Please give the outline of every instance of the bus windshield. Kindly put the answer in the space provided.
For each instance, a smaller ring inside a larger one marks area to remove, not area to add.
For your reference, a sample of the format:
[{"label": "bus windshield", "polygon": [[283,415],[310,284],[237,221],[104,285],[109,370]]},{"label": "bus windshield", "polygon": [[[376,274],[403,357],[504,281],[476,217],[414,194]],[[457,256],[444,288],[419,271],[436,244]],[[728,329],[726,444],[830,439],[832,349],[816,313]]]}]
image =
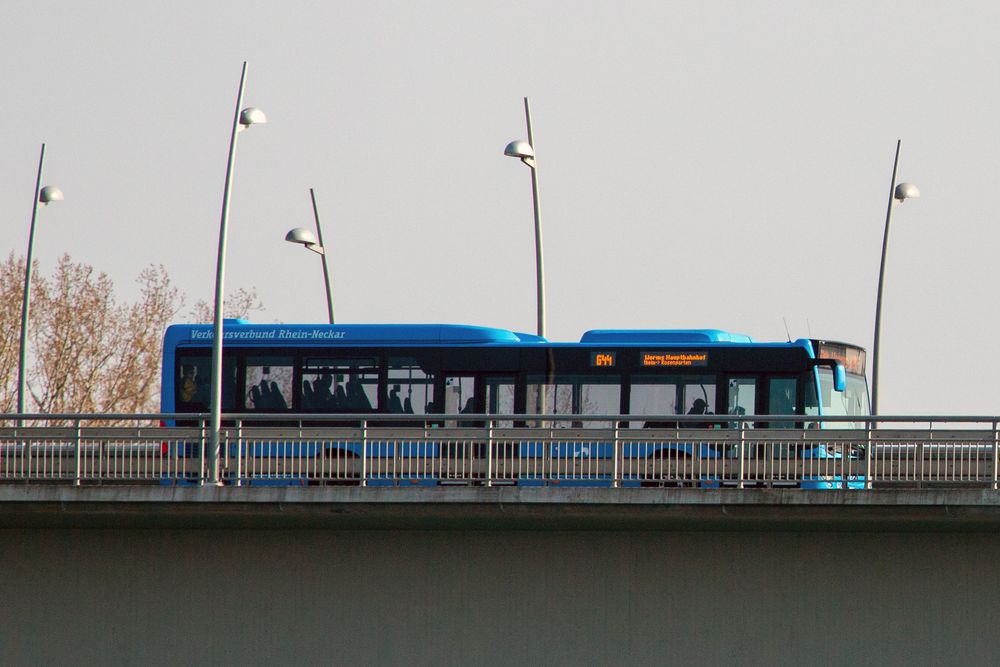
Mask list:
[{"label": "bus windshield", "polygon": [[[833,372],[827,368],[817,368],[816,372],[818,376],[820,395],[818,402],[814,396],[808,395],[806,412],[811,415],[838,416],[856,416],[863,417],[870,414],[867,383],[864,376],[852,373],[848,373],[846,377],[846,387],[844,392],[838,392],[834,390]],[[857,422],[832,422],[825,424],[825,428],[864,428],[864,421]]]}]

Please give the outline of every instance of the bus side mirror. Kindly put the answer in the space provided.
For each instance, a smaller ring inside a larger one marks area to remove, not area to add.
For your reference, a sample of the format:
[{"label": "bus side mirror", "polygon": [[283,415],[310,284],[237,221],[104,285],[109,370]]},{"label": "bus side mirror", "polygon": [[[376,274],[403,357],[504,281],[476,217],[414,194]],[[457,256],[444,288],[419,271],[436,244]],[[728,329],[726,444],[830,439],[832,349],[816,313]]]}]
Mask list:
[{"label": "bus side mirror", "polygon": [[844,365],[837,361],[830,359],[818,359],[814,361],[815,366],[823,366],[831,369],[833,377],[833,387],[836,392],[844,392],[846,389],[846,370]]},{"label": "bus side mirror", "polygon": [[838,392],[844,392],[846,389],[846,371],[845,366],[841,363],[837,362],[833,370],[834,378],[834,389]]}]

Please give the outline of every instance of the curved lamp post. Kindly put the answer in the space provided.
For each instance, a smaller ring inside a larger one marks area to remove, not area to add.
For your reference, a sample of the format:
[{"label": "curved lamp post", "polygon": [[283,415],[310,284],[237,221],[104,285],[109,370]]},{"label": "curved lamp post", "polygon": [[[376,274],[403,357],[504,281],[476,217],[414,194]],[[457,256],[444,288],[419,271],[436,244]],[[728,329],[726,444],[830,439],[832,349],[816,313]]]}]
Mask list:
[{"label": "curved lamp post", "polygon": [[64,197],[63,193],[56,186],[40,186],[46,144],[42,143],[41,148],[33,204],[28,243],[20,327],[20,336],[18,378],[17,411],[19,415],[23,415],[25,409],[26,377],[27,337],[27,327],[30,311],[30,292],[33,256],[33,248],[36,218],[39,205],[46,206],[53,201],[62,201]]},{"label": "curved lamp post", "polygon": [[218,463],[221,415],[222,352],[225,260],[231,187],[235,158],[235,151],[238,133],[254,124],[262,124],[266,122],[266,115],[259,109],[252,107],[241,109],[248,63],[244,62],[237,96],[225,182],[220,228],[216,276],[216,285],[214,305],[214,329],[212,354],[210,440],[208,456],[209,478],[211,483],[220,484]]},{"label": "curved lamp post", "polygon": [[333,301],[327,261],[315,196],[314,191],[311,187],[310,192],[316,226],[316,235],[306,228],[294,228],[286,234],[285,241],[302,245],[306,248],[321,255],[328,308],[329,324],[335,324]]},{"label": "curved lamp post", "polygon": [[534,151],[529,102],[526,96],[524,102],[528,141],[518,140],[510,142],[503,151],[506,156],[518,158],[531,169],[533,203],[534,209],[536,263],[536,277],[537,335],[545,337],[545,299],[542,236],[539,202],[536,159]]},{"label": "curved lamp post", "polygon": [[877,291],[877,298],[874,331],[872,383],[872,415],[878,415],[878,403],[880,348],[880,337],[882,302],[885,269],[889,231],[894,202],[897,200],[901,203],[907,199],[919,197],[919,189],[911,183],[902,183],[896,184],[896,177],[901,143],[898,139],[895,155],[886,216]]}]

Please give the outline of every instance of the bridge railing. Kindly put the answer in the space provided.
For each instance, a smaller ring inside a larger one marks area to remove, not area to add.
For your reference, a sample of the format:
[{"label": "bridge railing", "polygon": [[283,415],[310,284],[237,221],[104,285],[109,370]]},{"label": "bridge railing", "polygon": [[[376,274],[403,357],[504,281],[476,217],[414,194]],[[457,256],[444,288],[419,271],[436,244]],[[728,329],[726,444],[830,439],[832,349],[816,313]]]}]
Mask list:
[{"label": "bridge railing", "polygon": [[790,487],[844,489],[907,487],[977,487],[998,489],[999,417],[823,417],[821,423],[802,416],[683,416],[569,415],[407,415],[225,414],[219,453],[219,480],[208,477],[208,414],[148,415],[0,415],[0,482],[77,484],[256,485],[348,485],[371,486],[461,485],[586,486]]}]

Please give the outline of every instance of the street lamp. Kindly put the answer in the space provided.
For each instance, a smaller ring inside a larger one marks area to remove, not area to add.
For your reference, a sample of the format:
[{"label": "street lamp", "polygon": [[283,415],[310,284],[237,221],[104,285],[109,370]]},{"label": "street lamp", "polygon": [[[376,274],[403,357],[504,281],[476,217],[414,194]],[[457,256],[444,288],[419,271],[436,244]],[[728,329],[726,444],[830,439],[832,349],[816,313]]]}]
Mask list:
[{"label": "street lamp", "polygon": [[335,323],[333,301],[326,254],[323,242],[319,215],[314,190],[310,187],[310,194],[313,208],[316,227],[316,236],[310,230],[303,228],[295,228],[286,233],[285,240],[292,243],[301,244],[306,248],[321,255],[326,292],[329,320],[330,325]]},{"label": "street lamp", "polygon": [[36,218],[39,204],[45,206],[54,201],[62,201],[64,197],[63,193],[56,186],[48,186],[40,187],[45,148],[44,142],[41,149],[35,187],[27,253],[20,328],[20,336],[18,378],[17,411],[19,415],[23,415],[25,408],[26,376],[27,338],[27,326],[30,310],[30,291],[33,257],[33,248]]},{"label": "street lamp", "polygon": [[901,203],[907,199],[919,197],[919,189],[911,183],[896,183],[896,177],[901,143],[898,139],[896,149],[889,195],[883,239],[878,284],[874,332],[872,383],[872,415],[878,415],[878,403],[880,348],[880,333],[884,277],[889,231],[894,202],[897,200]]},{"label": "street lamp", "polygon": [[525,96],[524,103],[528,141],[518,140],[510,142],[503,151],[506,156],[518,158],[531,169],[533,203],[534,207],[536,265],[536,277],[537,335],[545,337],[545,299],[542,236],[539,202],[537,174],[537,169],[531,123],[529,100]]},{"label": "street lamp", "polygon": [[235,151],[238,133],[252,125],[266,123],[266,115],[259,109],[252,107],[241,109],[248,63],[244,62],[237,96],[225,182],[220,228],[216,276],[216,285],[214,305],[214,328],[212,353],[210,442],[208,461],[210,481],[216,484],[220,483],[218,463],[221,417],[222,353],[225,261],[231,186],[235,157]]}]

